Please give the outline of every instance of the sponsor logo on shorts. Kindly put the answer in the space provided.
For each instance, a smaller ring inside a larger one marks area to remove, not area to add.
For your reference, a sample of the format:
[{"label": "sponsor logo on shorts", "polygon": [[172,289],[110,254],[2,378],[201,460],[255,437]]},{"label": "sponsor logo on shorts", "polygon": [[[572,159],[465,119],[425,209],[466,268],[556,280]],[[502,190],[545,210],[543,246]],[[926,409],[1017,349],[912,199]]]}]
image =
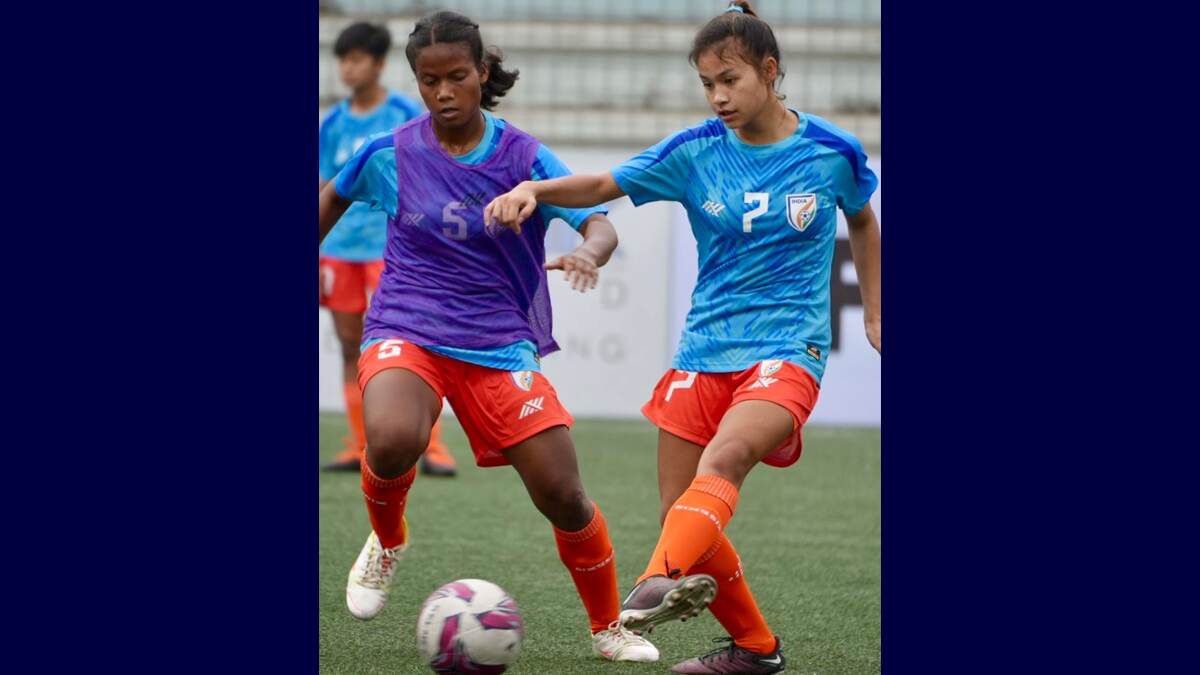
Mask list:
[{"label": "sponsor logo on shorts", "polygon": [[755,383],[751,385],[749,389],[766,388],[775,383],[779,380],[775,378],[765,377],[759,377]]},{"label": "sponsor logo on shorts", "polygon": [[530,391],[533,383],[533,375],[532,371],[515,371],[511,373],[515,386],[524,391]]},{"label": "sponsor logo on shorts", "polygon": [[760,376],[767,377],[777,373],[782,368],[783,362],[782,360],[764,360],[760,366]]},{"label": "sponsor logo on shorts", "polygon": [[535,413],[543,410],[544,397],[539,397],[525,402],[522,407],[521,411],[519,415],[519,419],[523,419]]}]

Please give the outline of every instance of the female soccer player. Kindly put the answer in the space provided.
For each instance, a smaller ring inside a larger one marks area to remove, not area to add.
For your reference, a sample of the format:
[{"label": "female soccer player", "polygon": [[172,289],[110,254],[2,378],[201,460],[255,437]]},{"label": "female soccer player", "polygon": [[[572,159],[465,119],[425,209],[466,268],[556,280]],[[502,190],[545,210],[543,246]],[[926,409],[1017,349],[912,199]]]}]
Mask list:
[{"label": "female soccer player", "polygon": [[717,117],[671,136],[608,173],[525,183],[488,205],[484,219],[519,230],[522,221],[547,204],[582,208],[628,195],[636,205],[660,199],[683,203],[698,243],[699,272],[691,309],[672,367],[659,382],[643,412],[659,429],[658,460],[663,532],[646,569],[622,605],[622,625],[639,632],[674,619],[695,616],[706,604],[730,635],[728,646],[674,666],[676,673],[775,673],[785,669],[780,643],[763,618],[746,583],[738,555],[723,532],[735,512],[743,479],[760,462],[783,468],[798,460],[801,450],[801,429],[816,401],[831,342],[830,277],[836,230],[836,208],[844,210],[862,294],[867,337],[877,351],[881,346],[880,232],[868,201],[878,183],[857,140],[823,119],[787,108],[777,93],[781,57],[773,31],[741,0],[707,23],[696,35],[690,56]]},{"label": "female soccer player", "polygon": [[[320,304],[330,310],[343,358],[343,387],[351,433],[345,440],[345,447],[325,469],[360,471],[360,461],[366,442],[362,416],[362,400],[357,381],[357,363],[363,327],[363,317],[383,267],[383,252],[386,229],[386,216],[360,203],[349,209],[321,245],[319,270]],[[421,112],[418,102],[379,83],[391,42],[391,34],[384,26],[361,22],[350,25],[340,33],[333,47],[342,81],[353,93],[335,105],[322,121],[319,130],[319,166],[320,188],[332,180],[369,136],[392,129],[418,116]],[[435,424],[428,447],[421,460],[421,471],[428,475],[454,476],[456,472],[456,462],[440,439],[439,425]]]},{"label": "female soccer player", "polygon": [[[483,226],[483,205],[523,181],[570,175],[565,166],[537,140],[489,112],[515,83],[517,72],[503,70],[500,53],[484,49],[477,24],[461,15],[443,10],[418,21],[405,50],[429,113],[367,142],[320,197],[321,236],[352,201],[366,202],[389,213],[384,271],[367,316],[358,378],[363,390],[367,441],[361,484],[373,529],[349,575],[346,601],[353,616],[370,620],[384,608],[387,590],[410,537],[403,512],[416,465],[445,396],[464,427],[479,466],[513,465],[537,508],[551,522],[561,560],[569,570],[590,620],[595,654],[614,661],[656,661],[659,653],[649,642],[620,626],[614,555],[604,516],[584,492],[568,427],[574,422],[539,369],[539,357],[555,350],[546,269],[562,269],[575,289],[595,287],[598,271],[618,244],[615,231],[601,209],[571,210],[547,207],[534,212],[522,234]],[[582,233],[585,241],[573,252],[544,265],[544,238],[548,222],[558,216]]]}]

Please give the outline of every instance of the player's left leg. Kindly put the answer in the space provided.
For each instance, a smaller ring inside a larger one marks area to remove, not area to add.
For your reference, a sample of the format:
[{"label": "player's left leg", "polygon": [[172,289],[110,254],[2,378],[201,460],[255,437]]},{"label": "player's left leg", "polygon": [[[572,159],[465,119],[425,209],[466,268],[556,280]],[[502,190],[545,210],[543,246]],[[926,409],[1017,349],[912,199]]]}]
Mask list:
[{"label": "player's left leg", "polygon": [[659,653],[650,643],[617,625],[618,609],[615,556],[602,511],[587,497],[579,473],[575,451],[568,429],[574,422],[549,381],[540,373],[529,371],[508,372],[460,362],[445,393],[468,437],[478,466],[512,465],[516,469],[537,509],[550,521],[562,563],[567,567],[588,615],[595,653],[610,660],[655,661]]},{"label": "player's left leg", "polygon": [[574,445],[566,426],[553,426],[504,450],[505,456],[517,471],[536,507],[552,524],[560,559],[569,571],[589,618],[593,641],[593,651],[600,657],[615,661],[658,661],[658,650],[642,637],[622,628],[617,621],[619,605],[615,556],[603,512],[587,497],[579,474]]},{"label": "player's left leg", "polygon": [[696,675],[727,673],[770,674],[784,671],[785,664],[779,639],[774,635],[760,611],[746,580],[741,561],[732,543],[723,534],[689,571],[689,574],[709,574],[719,583],[719,592],[708,608],[729,634],[729,644],[698,657],[676,664],[671,672]]}]

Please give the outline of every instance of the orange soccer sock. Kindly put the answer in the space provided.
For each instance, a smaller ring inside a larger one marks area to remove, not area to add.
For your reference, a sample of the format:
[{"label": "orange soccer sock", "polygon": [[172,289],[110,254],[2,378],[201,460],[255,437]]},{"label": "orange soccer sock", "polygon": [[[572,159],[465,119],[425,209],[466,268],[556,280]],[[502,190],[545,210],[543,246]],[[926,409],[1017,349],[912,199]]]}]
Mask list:
[{"label": "orange soccer sock", "polygon": [[408,541],[403,519],[408,494],[416,475],[415,467],[398,477],[391,479],[382,479],[373,473],[364,458],[361,464],[362,488],[371,524],[383,547],[391,548]]},{"label": "orange soccer sock", "polygon": [[436,419],[431,429],[429,442],[425,453],[427,458],[440,464],[453,467],[456,466],[456,461],[446,445],[441,440],[440,419]]},{"label": "orange soccer sock", "polygon": [[687,573],[692,574],[708,574],[718,581],[718,593],[708,608],[739,646],[755,653],[768,654],[775,650],[775,637],[761,613],[746,580],[740,558],[732,544],[722,533],[719,538]]},{"label": "orange soccer sock", "polygon": [[688,488],[674,503],[666,516],[658,544],[639,582],[651,576],[662,575],[677,578],[686,573],[720,536],[735,511],[738,498],[738,488],[723,477],[709,474],[696,477]]},{"label": "orange soccer sock", "polygon": [[578,532],[567,532],[554,528],[555,539],[561,560],[571,575],[589,618],[593,633],[607,629],[610,623],[617,619],[619,610],[615,556],[604,517],[599,507],[594,505],[594,516],[590,523]]}]

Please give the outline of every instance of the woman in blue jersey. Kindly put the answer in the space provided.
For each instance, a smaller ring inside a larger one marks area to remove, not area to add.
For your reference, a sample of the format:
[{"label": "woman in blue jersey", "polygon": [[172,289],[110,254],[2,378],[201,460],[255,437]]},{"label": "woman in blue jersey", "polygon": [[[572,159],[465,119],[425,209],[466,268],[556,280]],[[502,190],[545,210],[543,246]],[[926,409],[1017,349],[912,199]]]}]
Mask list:
[{"label": "woman in blue jersey", "polygon": [[780,52],[771,27],[755,15],[747,2],[737,1],[697,32],[690,55],[716,118],[676,133],[609,172],[524,183],[488,205],[484,219],[516,229],[541,204],[583,208],[628,195],[636,205],[659,200],[677,201],[685,207],[698,244],[699,272],[691,307],[672,367],[662,378],[642,412],[659,428],[658,460],[663,533],[644,573],[622,605],[621,622],[632,630],[646,630],[667,621],[694,616],[706,604],[730,635],[729,645],[674,666],[677,673],[775,673],[785,669],[780,643],[762,616],[747,585],[737,553],[724,534],[746,475],[760,462],[781,467],[795,463],[801,452],[800,430],[815,404],[831,341],[830,279],[839,207],[845,214],[863,301],[866,334],[874,349],[881,350],[880,232],[868,200],[878,184],[858,140],[821,118],[786,107],[775,86],[782,75]]},{"label": "woman in blue jersey", "polygon": [[[345,439],[345,447],[325,469],[360,471],[360,461],[366,442],[362,416],[362,398],[357,382],[357,364],[366,308],[383,268],[383,252],[386,229],[386,215],[361,204],[347,210],[320,248],[319,273],[319,303],[329,310],[342,355],[343,389],[350,435]],[[392,40],[387,27],[358,21],[340,32],[333,47],[342,81],[352,94],[334,105],[319,126],[319,168],[320,188],[332,180],[369,136],[395,128],[421,114],[419,103],[382,85],[380,81]],[[419,464],[426,475],[454,476],[457,464],[440,437],[439,425],[435,424],[427,450]]]},{"label": "woman in blue jersey", "polygon": [[[371,619],[382,610],[399,562],[410,541],[404,509],[418,459],[446,398],[466,432],[479,467],[513,465],[537,508],[551,521],[560,558],[574,581],[589,619],[594,654],[613,661],[656,661],[659,653],[649,641],[619,626],[615,559],[604,516],[583,490],[569,428],[573,420],[540,370],[540,357],[554,351],[546,269],[563,269],[575,289],[594,288],[598,271],[618,243],[604,210],[545,208],[534,211],[523,234],[483,226],[483,205],[521,182],[570,175],[565,166],[541,142],[490,113],[516,81],[517,72],[504,70],[499,52],[484,49],[478,26],[463,15],[441,11],[418,21],[405,50],[428,112],[390,132],[369,138],[319,197],[321,236],[352,203],[365,203],[388,214],[383,272],[366,319],[357,379],[363,391],[367,445],[361,483],[373,529],[347,577],[346,604],[355,618]],[[552,218],[562,218],[585,238],[576,251],[546,264],[543,239]],[[435,668],[451,667],[470,655],[441,654]]]}]

